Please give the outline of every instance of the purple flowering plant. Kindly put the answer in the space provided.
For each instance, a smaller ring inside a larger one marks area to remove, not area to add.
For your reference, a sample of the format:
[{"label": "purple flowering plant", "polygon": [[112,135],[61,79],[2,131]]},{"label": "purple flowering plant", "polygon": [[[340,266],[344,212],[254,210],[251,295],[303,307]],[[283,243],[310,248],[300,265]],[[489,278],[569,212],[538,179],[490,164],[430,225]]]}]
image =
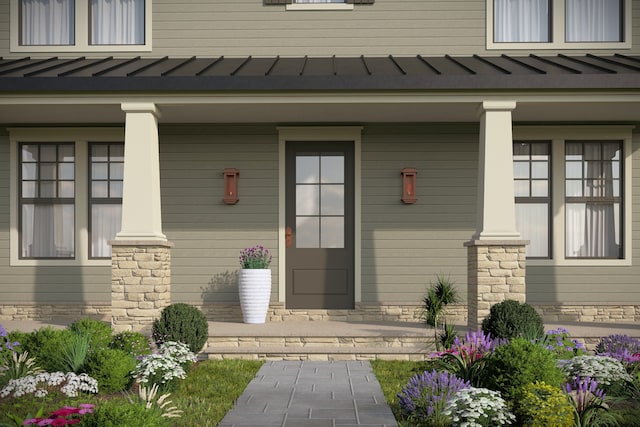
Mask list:
[{"label": "purple flowering plant", "polygon": [[244,269],[264,269],[268,268],[272,260],[272,256],[267,248],[261,245],[256,245],[256,246],[248,248],[241,250],[239,259],[241,267]]},{"label": "purple flowering plant", "polygon": [[561,327],[557,329],[546,331],[545,335],[536,342],[545,348],[551,351],[555,354],[558,360],[569,359],[573,357],[587,354],[585,346],[579,341],[575,339],[571,339],[569,331],[566,329]]},{"label": "purple flowering plant", "polygon": [[439,362],[443,368],[454,373],[460,378],[469,381],[472,386],[479,386],[480,380],[480,375],[485,361],[484,356],[490,353],[499,346],[507,342],[507,339],[493,339],[490,334],[486,334],[481,330],[473,332],[468,332],[462,339],[456,337],[451,348],[445,351],[431,354],[439,359]]},{"label": "purple flowering plant", "polygon": [[596,355],[609,356],[625,364],[628,369],[630,364],[637,364],[640,360],[640,340],[636,338],[620,334],[614,334],[601,338],[595,349]]},{"label": "purple flowering plant", "polygon": [[457,391],[470,387],[470,383],[449,372],[440,372],[433,370],[414,375],[397,396],[399,401],[400,408],[405,416],[411,421],[419,423],[425,422],[431,426],[448,426],[451,420],[444,413],[447,401],[453,397]]},{"label": "purple flowering plant", "polygon": [[600,388],[597,381],[589,377],[582,378],[578,377],[565,384],[564,389],[574,409],[574,427],[584,427],[594,425],[600,425],[612,416],[608,413],[609,408],[605,401],[606,396],[604,391]]}]

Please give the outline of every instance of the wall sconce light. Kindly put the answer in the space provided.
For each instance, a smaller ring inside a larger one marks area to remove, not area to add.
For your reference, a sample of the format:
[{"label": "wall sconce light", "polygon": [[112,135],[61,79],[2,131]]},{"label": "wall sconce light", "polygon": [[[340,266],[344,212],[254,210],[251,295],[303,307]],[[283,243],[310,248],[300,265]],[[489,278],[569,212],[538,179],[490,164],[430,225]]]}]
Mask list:
[{"label": "wall sconce light", "polygon": [[416,184],[417,170],[414,168],[404,168],[401,170],[402,182],[402,199],[401,199],[404,204],[413,204],[417,201],[416,192]]},{"label": "wall sconce light", "polygon": [[223,202],[230,205],[235,204],[239,201],[238,194],[238,188],[239,170],[232,168],[225,168],[223,173],[224,177],[224,193]]}]

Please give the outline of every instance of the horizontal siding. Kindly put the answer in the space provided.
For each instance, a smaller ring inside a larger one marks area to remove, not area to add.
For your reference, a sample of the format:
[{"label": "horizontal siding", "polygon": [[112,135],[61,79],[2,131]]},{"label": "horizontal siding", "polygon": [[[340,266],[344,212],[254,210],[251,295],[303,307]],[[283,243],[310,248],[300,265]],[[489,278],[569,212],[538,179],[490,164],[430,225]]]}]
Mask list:
[{"label": "horizontal siding", "polygon": [[[466,295],[466,251],[462,242],[469,240],[475,228],[475,217],[478,139],[477,126],[457,126],[453,132],[451,127],[431,126],[382,127],[372,126],[364,129],[362,151],[362,301],[374,301],[420,303],[426,291],[439,273],[449,276],[456,285],[461,295]],[[400,170],[406,167],[414,167],[418,171],[416,189],[418,200],[416,204],[404,205],[401,201]]]},{"label": "horizontal siding", "polygon": [[[353,11],[286,11],[284,6],[263,6],[262,0],[153,0],[153,51],[142,56],[248,56],[294,56],[309,55],[313,56],[404,55],[458,55],[516,53],[527,55],[530,51],[485,51],[486,0],[378,0],[372,5],[356,5]],[[0,56],[8,57],[24,56],[9,52],[9,0],[0,2]],[[633,0],[633,49],[624,53],[638,54],[640,50],[640,0]],[[584,53],[584,50],[564,50],[563,52]],[[35,57],[51,55],[34,53],[29,55]],[[89,53],[88,56],[104,56],[104,54]],[[555,53],[548,50],[540,50],[545,53]],[[139,53],[125,54],[133,57]],[[599,53],[614,52],[598,50]]]},{"label": "horizontal siding", "polygon": [[[237,274],[239,268],[238,257],[241,249],[258,244],[265,245],[274,255],[272,266],[273,293],[272,299],[277,300],[278,190],[278,138],[274,127],[250,126],[209,127],[205,126],[176,126],[161,129],[160,147],[163,229],[169,240],[175,244],[172,254],[172,300],[185,302],[238,301]],[[239,202],[235,205],[224,205],[223,200],[223,169],[232,167],[239,169]]]}]

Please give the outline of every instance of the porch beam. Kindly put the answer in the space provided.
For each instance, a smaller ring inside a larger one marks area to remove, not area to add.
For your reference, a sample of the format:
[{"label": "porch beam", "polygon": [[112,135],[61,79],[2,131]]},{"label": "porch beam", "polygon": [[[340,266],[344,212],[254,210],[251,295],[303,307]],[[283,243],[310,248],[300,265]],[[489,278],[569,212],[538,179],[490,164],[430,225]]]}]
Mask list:
[{"label": "porch beam", "polygon": [[512,134],[512,120],[511,113],[516,107],[516,101],[484,101],[481,106],[480,119],[477,215],[476,231],[472,239],[477,240],[518,240],[522,237],[516,228],[514,190]]},{"label": "porch beam", "polygon": [[162,233],[159,155],[159,144],[157,120],[160,114],[155,104],[151,103],[122,103],[121,108],[126,113],[125,130],[125,151],[121,230],[116,234],[116,240],[122,240],[167,241],[166,236]]}]

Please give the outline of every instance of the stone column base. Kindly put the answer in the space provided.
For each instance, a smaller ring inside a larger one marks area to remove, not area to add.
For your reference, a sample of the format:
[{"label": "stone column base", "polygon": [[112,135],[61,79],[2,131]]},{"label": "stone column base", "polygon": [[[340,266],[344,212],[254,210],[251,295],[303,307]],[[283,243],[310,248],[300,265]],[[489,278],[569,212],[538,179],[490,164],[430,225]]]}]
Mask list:
[{"label": "stone column base", "polygon": [[524,303],[526,299],[526,288],[525,284],[526,268],[526,245],[529,241],[517,240],[472,240],[464,244],[468,249],[468,326],[470,330],[478,330],[483,320],[489,313],[491,306],[504,300],[511,299]]},{"label": "stone column base", "polygon": [[170,304],[171,298],[171,262],[170,251],[173,244],[166,241],[123,241],[118,240],[110,242],[112,250],[112,325],[114,332],[129,330],[150,333],[154,319],[158,318],[162,309]]}]

